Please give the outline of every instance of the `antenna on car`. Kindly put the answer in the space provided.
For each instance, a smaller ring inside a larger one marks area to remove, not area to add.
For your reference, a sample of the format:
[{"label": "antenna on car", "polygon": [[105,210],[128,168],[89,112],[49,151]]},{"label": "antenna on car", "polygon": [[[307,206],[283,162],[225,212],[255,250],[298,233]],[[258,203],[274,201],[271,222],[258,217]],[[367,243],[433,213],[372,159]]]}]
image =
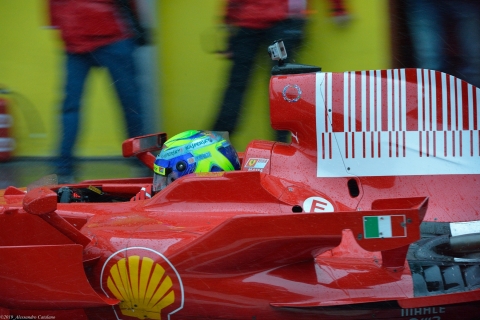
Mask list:
[{"label": "antenna on car", "polygon": [[283,42],[283,40],[275,40],[273,44],[268,47],[268,52],[272,60],[276,61],[277,60],[278,61],[278,65],[281,66],[283,65],[287,57],[287,54],[285,46]]}]

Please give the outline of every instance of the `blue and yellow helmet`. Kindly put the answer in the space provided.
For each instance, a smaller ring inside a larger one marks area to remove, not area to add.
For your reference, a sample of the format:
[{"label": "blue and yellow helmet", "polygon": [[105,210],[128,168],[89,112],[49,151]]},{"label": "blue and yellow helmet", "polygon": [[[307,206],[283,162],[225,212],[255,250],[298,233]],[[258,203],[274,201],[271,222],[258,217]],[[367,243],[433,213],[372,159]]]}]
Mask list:
[{"label": "blue and yellow helmet", "polygon": [[240,169],[240,162],[236,151],[229,142],[227,133],[195,130],[188,130],[174,136],[165,142],[160,153],[157,157],[154,164],[154,169],[153,192],[157,192],[165,188],[168,184],[181,177],[191,173],[204,172],[231,171]]}]

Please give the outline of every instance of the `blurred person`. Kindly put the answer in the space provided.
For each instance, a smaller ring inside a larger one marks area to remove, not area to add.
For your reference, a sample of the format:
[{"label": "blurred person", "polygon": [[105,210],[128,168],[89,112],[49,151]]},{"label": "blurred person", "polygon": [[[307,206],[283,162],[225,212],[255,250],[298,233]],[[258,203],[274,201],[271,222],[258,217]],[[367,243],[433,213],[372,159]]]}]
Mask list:
[{"label": "blurred person", "polygon": [[139,136],[144,134],[140,87],[137,81],[137,73],[133,54],[136,47],[147,43],[145,31],[140,25],[136,15],[133,1],[127,0],[49,0],[49,10],[52,27],[59,29],[65,48],[65,77],[63,102],[61,112],[61,124],[62,132],[59,150],[59,156],[55,163],[60,181],[62,176],[67,180],[72,180],[74,173],[74,158],[72,154],[78,133],[81,102],[86,79],[90,70],[95,67],[104,67],[108,70],[120,101],[125,117],[127,133],[129,137]]},{"label": "blurred person", "polygon": [[[413,54],[417,67],[451,73],[476,86],[480,86],[480,1],[476,0],[406,0],[405,12],[413,47]],[[457,48],[458,64],[454,65],[449,59],[452,54],[448,52],[453,46],[449,39],[449,35],[453,35]]]},{"label": "blurred person", "polygon": [[[231,135],[236,129],[246,90],[252,75],[254,61],[259,50],[267,55],[267,47],[277,40],[283,40],[288,56],[286,62],[293,62],[300,48],[303,40],[303,34],[306,21],[307,0],[227,0],[224,22],[230,31],[229,41],[227,50],[221,54],[232,61],[228,82],[219,110],[216,120],[213,126],[213,131],[228,131]],[[342,0],[329,0],[331,5],[331,14],[337,23],[342,23],[348,20],[348,15]],[[276,131],[276,141],[286,142],[289,135],[288,131]]]}]

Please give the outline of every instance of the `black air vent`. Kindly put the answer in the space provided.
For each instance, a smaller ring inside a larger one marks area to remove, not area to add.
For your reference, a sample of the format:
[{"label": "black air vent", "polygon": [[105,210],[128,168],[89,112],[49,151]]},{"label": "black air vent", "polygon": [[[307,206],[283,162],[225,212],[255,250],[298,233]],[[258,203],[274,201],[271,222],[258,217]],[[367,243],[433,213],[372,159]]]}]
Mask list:
[{"label": "black air vent", "polygon": [[357,182],[356,179],[352,179],[354,178],[350,179],[349,178],[347,185],[348,185],[349,193],[352,198],[356,198],[360,193],[359,187]]}]

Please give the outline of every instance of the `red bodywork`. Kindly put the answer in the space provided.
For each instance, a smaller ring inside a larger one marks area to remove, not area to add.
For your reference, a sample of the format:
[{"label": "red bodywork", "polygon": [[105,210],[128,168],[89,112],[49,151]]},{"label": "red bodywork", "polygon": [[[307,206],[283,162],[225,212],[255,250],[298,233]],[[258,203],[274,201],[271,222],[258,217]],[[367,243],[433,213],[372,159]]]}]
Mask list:
[{"label": "red bodywork", "polygon": [[[266,141],[252,141],[242,154],[242,171],[192,174],[177,180],[149,200],[129,201],[142,187],[151,183],[152,178],[84,181],[67,187],[73,190],[71,201],[62,201],[61,186],[44,183],[24,189],[9,187],[0,194],[0,315],[41,316],[59,319],[175,319],[199,318],[220,319],[455,319],[475,319],[479,313],[480,287],[479,232],[479,158],[480,90],[449,75],[427,70],[408,69],[337,73],[310,72],[281,74],[272,77],[270,88],[271,123],[274,128],[292,131],[292,142],[288,144]],[[124,144],[124,155],[137,157],[151,168],[155,157],[149,152],[160,149],[166,138],[165,133],[129,139]],[[79,192],[92,192],[96,196],[79,203]],[[451,241],[461,239],[461,250]]]}]

